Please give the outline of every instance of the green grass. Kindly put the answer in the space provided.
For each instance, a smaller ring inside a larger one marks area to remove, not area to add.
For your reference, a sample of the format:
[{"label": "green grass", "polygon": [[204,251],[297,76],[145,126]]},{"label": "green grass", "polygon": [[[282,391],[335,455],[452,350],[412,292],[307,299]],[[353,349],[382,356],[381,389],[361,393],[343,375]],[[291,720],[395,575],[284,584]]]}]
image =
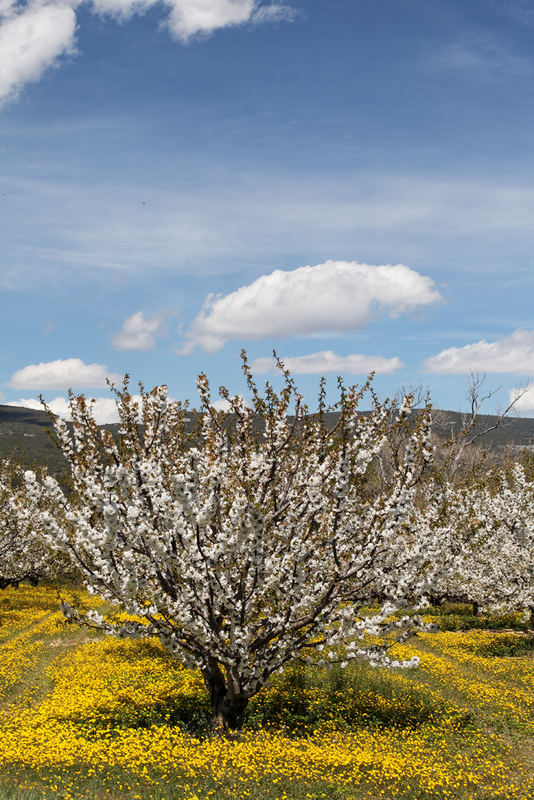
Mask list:
[{"label": "green grass", "polygon": [[[339,737],[360,732],[363,736],[376,731],[377,736],[412,737],[424,744],[430,760],[441,749],[448,764],[456,759],[461,770],[464,764],[498,760],[509,767],[511,780],[519,769],[522,781],[531,780],[534,794],[534,710],[522,709],[519,721],[501,711],[499,693],[494,700],[474,701],[473,696],[436,674],[420,669],[411,671],[374,669],[365,664],[353,664],[345,669],[295,666],[278,676],[250,703],[243,720],[243,736],[255,736],[265,730],[276,731],[292,741],[305,743],[314,731],[336,729]],[[378,792],[370,779],[359,786],[347,786],[330,778],[308,780],[299,775],[284,777],[277,782],[268,776],[251,779],[248,794],[243,794],[243,780],[232,766],[216,781],[205,772],[192,783],[180,777],[180,763],[175,764],[172,774],[166,774],[157,762],[151,763],[145,775],[105,764],[88,764],[81,760],[77,769],[36,768],[23,764],[0,773],[0,800],[57,800],[195,800],[315,800],[468,800],[516,800],[503,783],[502,795],[490,784],[474,795],[466,792],[452,797],[443,790],[423,790],[410,778],[389,793],[387,787]],[[107,669],[131,670],[138,697],[147,696],[146,704],[126,703],[89,722],[80,713],[71,720],[84,735],[98,737],[107,729],[111,740],[123,731],[149,731],[152,725],[164,723],[201,738],[209,736],[209,706],[204,694],[159,693],[157,675],[181,677],[170,657],[148,641],[115,654]],[[19,706],[37,706],[50,694],[55,682],[49,666],[59,669],[82,644],[97,639],[91,631],[60,624],[45,636],[32,632],[39,622],[25,623],[25,613],[40,611],[42,620],[55,611],[55,601],[34,595],[32,600],[23,590],[0,595],[0,651],[22,633],[31,634],[29,641],[43,645],[21,681],[6,692],[2,703],[6,713]],[[534,638],[523,630],[510,631],[509,618],[476,618],[481,629],[504,629],[487,640],[457,639],[471,660],[462,660],[428,637],[411,640],[421,653],[435,655],[469,686],[497,686],[503,694],[525,688],[521,670],[534,677]],[[472,616],[466,607],[432,610],[436,619],[468,621],[461,630],[469,630]],[[362,764],[362,774],[374,766]],[[61,788],[70,783],[69,793]]]}]

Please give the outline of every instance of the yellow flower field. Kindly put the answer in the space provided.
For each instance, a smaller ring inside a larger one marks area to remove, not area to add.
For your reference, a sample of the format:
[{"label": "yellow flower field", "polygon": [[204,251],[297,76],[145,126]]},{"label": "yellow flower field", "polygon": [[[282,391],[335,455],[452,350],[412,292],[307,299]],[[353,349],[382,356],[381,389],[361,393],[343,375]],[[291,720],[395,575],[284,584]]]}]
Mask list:
[{"label": "yellow flower field", "polygon": [[485,632],[423,634],[398,650],[403,655],[421,655],[421,668],[407,672],[376,670],[363,666],[349,667],[346,671],[294,670],[278,678],[251,702],[243,729],[234,741],[208,736],[208,712],[202,679],[173,662],[156,642],[133,642],[99,638],[90,631],[62,624],[56,589],[19,587],[0,594],[0,692],[2,699],[0,750],[0,798],[131,798],[137,800],[265,799],[414,800],[530,800],[534,795],[534,767],[528,753],[534,733],[534,660],[531,654],[501,657],[488,654],[505,634]]}]

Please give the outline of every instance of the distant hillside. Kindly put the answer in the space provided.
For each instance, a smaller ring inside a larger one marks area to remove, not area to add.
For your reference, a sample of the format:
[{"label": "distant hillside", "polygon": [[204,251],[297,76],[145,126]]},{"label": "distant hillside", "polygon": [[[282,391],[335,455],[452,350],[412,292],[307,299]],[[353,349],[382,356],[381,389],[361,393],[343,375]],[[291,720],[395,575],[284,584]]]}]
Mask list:
[{"label": "distant hillside", "polygon": [[[534,418],[509,417],[504,419],[496,430],[488,430],[496,424],[498,418],[493,415],[480,414],[469,435],[470,439],[483,431],[489,431],[478,439],[476,443],[489,449],[501,450],[506,448],[521,449],[534,449]],[[465,427],[469,415],[458,412],[433,409],[433,431],[441,438],[448,439]],[[337,419],[337,414],[327,414],[326,419],[327,423],[333,426]]]},{"label": "distant hillside", "polygon": [[[59,475],[67,464],[46,432],[50,425],[48,415],[43,411],[0,405],[0,459],[8,457],[15,453],[23,457],[27,465],[36,464],[45,465],[51,474]],[[497,430],[490,432],[479,440],[480,444],[493,449],[502,449],[508,447],[534,449],[534,419],[530,418],[511,417],[503,422]],[[434,411],[434,430],[440,436],[447,438],[462,427],[464,416],[458,412],[444,411]],[[481,415],[474,430],[475,433],[495,425],[496,417],[489,415]],[[103,426],[116,433],[118,428],[115,423]],[[334,415],[330,415],[334,424]]]},{"label": "distant hillside", "polygon": [[[478,439],[477,443],[489,449],[502,449],[506,448],[523,449],[534,449],[534,418],[510,417],[504,419],[499,427],[495,430],[491,430],[486,434]],[[461,430],[468,416],[457,412],[434,410],[433,415],[433,429],[435,433],[444,438],[449,438],[455,433]],[[497,416],[481,414],[478,418],[477,422],[470,433],[470,437],[490,428],[497,422]]]},{"label": "distant hillside", "polygon": [[60,474],[67,464],[46,431],[50,426],[50,420],[46,412],[23,408],[0,405],[0,459],[14,455],[23,456],[25,463],[29,466],[33,464],[45,465],[52,474]]},{"label": "distant hillside", "polygon": [[[36,465],[45,465],[51,474],[60,475],[68,464],[47,432],[51,429],[51,422],[47,413],[39,410],[0,405],[0,459],[16,455],[23,458],[25,464],[29,466]],[[116,433],[119,427],[116,423],[104,426]]]}]

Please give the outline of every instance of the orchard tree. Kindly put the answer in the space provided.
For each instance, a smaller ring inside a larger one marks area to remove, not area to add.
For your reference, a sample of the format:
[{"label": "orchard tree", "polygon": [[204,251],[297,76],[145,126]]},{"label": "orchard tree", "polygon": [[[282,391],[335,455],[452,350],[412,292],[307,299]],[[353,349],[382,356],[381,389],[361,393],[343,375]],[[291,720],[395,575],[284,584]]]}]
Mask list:
[{"label": "orchard tree", "polygon": [[521,464],[512,464],[505,468],[487,472],[485,476],[467,485],[448,483],[427,483],[424,502],[417,514],[417,524],[429,539],[433,535],[441,540],[448,557],[441,560],[441,567],[434,572],[433,596],[440,599],[460,600],[472,603],[475,608],[493,612],[528,611],[531,625],[534,629],[534,483],[528,480]]},{"label": "orchard tree", "polygon": [[48,572],[49,551],[35,534],[39,513],[37,509],[30,511],[25,501],[24,476],[21,465],[15,461],[5,460],[0,463],[0,590],[12,586],[16,586],[20,583],[26,581],[35,585]]},{"label": "orchard tree", "polygon": [[[82,395],[70,397],[72,427],[56,419],[56,439],[70,466],[71,486],[66,494],[53,478],[25,474],[30,507],[40,510],[43,536],[49,546],[67,553],[84,576],[88,589],[116,605],[122,613],[114,619],[91,612],[85,615],[65,603],[65,614],[119,636],[157,636],[178,659],[201,670],[212,703],[214,724],[227,730],[235,727],[248,702],[274,673],[298,657],[318,664],[364,657],[375,665],[392,663],[387,654],[389,644],[423,623],[415,617],[395,613],[429,593],[441,545],[428,525],[431,536],[425,540],[411,524],[418,481],[432,454],[429,448],[430,408],[408,422],[412,400],[407,396],[400,407],[378,402],[368,382],[362,387],[345,388],[339,380],[339,402],[327,409],[322,381],[317,413],[310,414],[289,373],[282,368],[283,387],[278,393],[268,383],[260,394],[243,355],[250,405],[221,388],[229,412],[215,410],[205,374],[198,377],[199,411],[191,413],[180,402],[170,401],[165,385],[140,394],[137,400],[129,393],[127,380],[115,392],[121,427],[117,439],[96,424],[89,401]],[[410,424],[411,433],[388,489],[370,497],[365,489],[366,473],[396,427]],[[373,409],[363,416],[358,407],[364,395],[372,396]],[[328,410],[340,412],[334,428],[325,423]],[[379,607],[375,614],[363,611],[367,606]]]}]

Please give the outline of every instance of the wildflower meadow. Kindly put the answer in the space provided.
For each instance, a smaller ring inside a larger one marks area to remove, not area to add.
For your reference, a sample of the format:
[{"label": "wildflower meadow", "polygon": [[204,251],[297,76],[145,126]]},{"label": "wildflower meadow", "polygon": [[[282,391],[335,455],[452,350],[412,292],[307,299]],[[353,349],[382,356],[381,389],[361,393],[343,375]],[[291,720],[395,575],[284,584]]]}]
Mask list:
[{"label": "wildflower meadow", "polygon": [[[449,630],[421,635],[402,646],[401,658],[418,656],[421,666],[407,671],[356,664],[345,669],[293,666],[277,677],[250,702],[243,724],[235,739],[210,735],[210,707],[200,672],[180,666],[156,640],[119,640],[67,623],[58,609],[57,586],[7,588],[0,596],[0,690],[2,699],[0,753],[0,796],[17,800],[43,798],[141,800],[201,800],[205,798],[291,800],[334,798],[341,800],[453,800],[529,800],[534,794],[534,767],[530,752],[534,736],[534,642],[518,618],[481,620],[494,626],[515,624],[516,628]],[[435,613],[433,620],[444,627],[459,626],[469,610],[461,606],[448,615]]]},{"label": "wildflower meadow", "polygon": [[[466,441],[449,443],[450,458],[437,458],[429,403],[415,411],[413,396],[379,403],[369,381],[361,387],[339,387],[339,403],[327,408],[322,385],[317,412],[310,413],[289,372],[280,364],[284,387],[259,393],[244,353],[243,366],[252,404],[221,389],[230,413],[214,408],[206,376],[198,377],[200,410],[191,415],[185,405],[169,400],[166,386],[132,397],[126,379],[115,395],[121,423],[117,437],[97,426],[85,396],[70,396],[72,425],[54,419],[56,440],[70,468],[61,479],[5,461],[0,476],[2,571],[0,601],[0,789],[6,800],[127,798],[133,800],[314,800],[529,800],[534,794],[534,771],[530,753],[534,734],[534,666],[533,597],[534,487],[528,463],[516,462],[455,475]],[[358,404],[369,392],[373,409],[362,415]]]}]

